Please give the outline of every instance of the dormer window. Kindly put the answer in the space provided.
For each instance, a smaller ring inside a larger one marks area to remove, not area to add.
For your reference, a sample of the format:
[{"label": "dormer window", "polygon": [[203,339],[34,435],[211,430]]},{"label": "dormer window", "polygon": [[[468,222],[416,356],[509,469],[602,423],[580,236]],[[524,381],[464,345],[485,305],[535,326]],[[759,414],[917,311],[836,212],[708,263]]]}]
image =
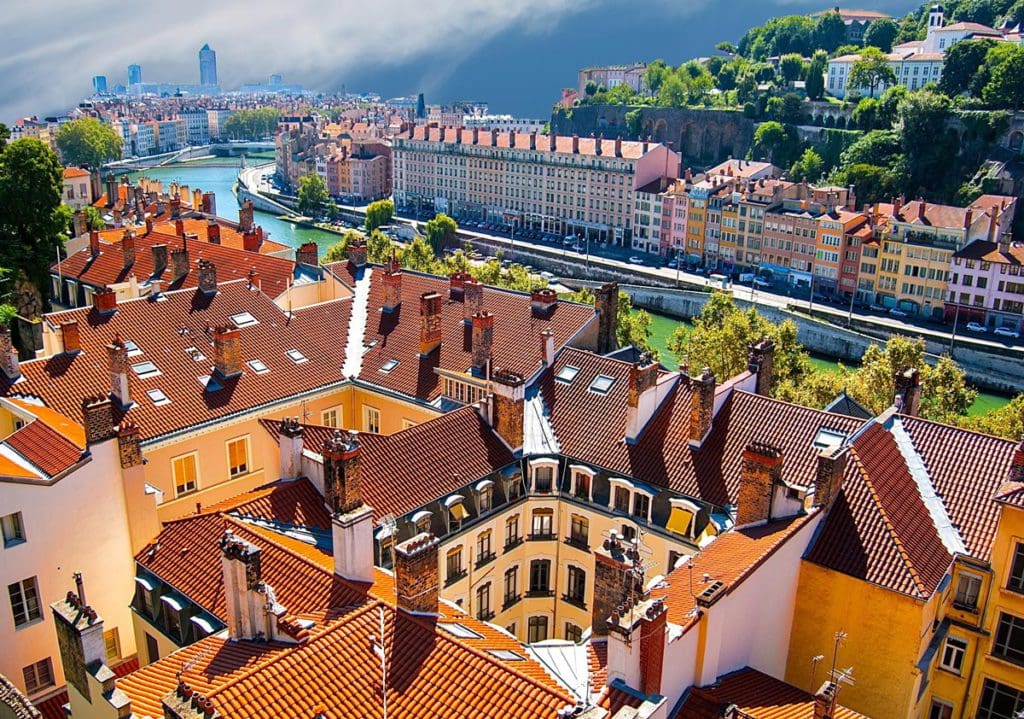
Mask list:
[{"label": "dormer window", "polygon": [[415,528],[417,534],[422,533],[429,533],[431,528],[431,512],[425,510],[421,510],[413,514],[411,520]]},{"label": "dormer window", "polygon": [[461,523],[469,516],[464,506],[464,498],[460,495],[451,495],[444,500],[444,505],[447,510],[448,516],[448,531],[455,531],[461,528]]},{"label": "dormer window", "polygon": [[558,464],[557,460],[551,459],[535,459],[530,462],[531,481],[532,493],[548,494],[554,491],[555,485],[555,474]]},{"label": "dormer window", "polygon": [[580,465],[570,465],[570,482],[571,480],[570,492],[574,498],[588,501],[592,501],[592,488],[594,471],[587,467]]},{"label": "dormer window", "polygon": [[480,514],[490,511],[493,506],[493,481],[486,479],[477,483],[475,487],[477,494],[477,505]]},{"label": "dormer window", "polygon": [[666,529],[680,536],[692,539],[696,528],[696,521],[699,510],[699,506],[688,500],[680,498],[673,498],[669,500],[671,508],[670,516],[666,524]]},{"label": "dormer window", "polygon": [[611,490],[610,508],[621,513],[630,514],[646,522],[650,522],[650,512],[651,504],[654,494],[650,491],[626,479],[613,477],[609,479]]}]

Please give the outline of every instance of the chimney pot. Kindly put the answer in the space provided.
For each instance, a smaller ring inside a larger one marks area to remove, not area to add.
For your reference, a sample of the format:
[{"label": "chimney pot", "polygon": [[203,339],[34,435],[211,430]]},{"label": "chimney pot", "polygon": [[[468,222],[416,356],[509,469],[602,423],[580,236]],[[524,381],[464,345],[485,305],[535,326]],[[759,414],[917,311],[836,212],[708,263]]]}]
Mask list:
[{"label": "chimney pot", "polygon": [[783,462],[783,456],[780,450],[768,444],[760,442],[753,442],[748,444],[742,455],[741,475],[736,514],[736,527],[762,524],[771,520],[771,507],[775,485],[780,482]]},{"label": "chimney pot", "polygon": [[398,609],[411,614],[436,614],[438,607],[438,539],[429,533],[421,533],[395,546],[395,589]]},{"label": "chimney pot", "polygon": [[553,290],[549,288],[538,288],[531,291],[531,313],[537,316],[548,316],[554,309],[557,303],[557,293]]},{"label": "chimney pot", "polygon": [[213,339],[215,358],[215,372],[222,379],[228,379],[242,375],[242,365],[240,339],[240,330],[233,326],[221,325],[213,329]]},{"label": "chimney pot", "polygon": [[217,282],[216,267],[214,263],[204,259],[200,259],[198,265],[198,288],[199,292],[207,296],[214,296],[217,292]]},{"label": "chimney pot", "polygon": [[105,286],[94,291],[93,300],[95,310],[102,315],[110,314],[116,311],[117,301],[117,296],[114,290]]},{"label": "chimney pot", "polygon": [[472,315],[472,334],[471,338],[472,372],[480,377],[486,373],[487,365],[492,356],[494,315],[485,310]]}]

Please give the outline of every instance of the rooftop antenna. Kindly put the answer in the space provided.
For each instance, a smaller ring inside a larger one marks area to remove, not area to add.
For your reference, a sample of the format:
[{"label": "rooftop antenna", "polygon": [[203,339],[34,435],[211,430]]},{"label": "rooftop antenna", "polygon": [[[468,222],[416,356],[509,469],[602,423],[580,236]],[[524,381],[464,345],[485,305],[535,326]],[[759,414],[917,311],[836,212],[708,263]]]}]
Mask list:
[{"label": "rooftop antenna", "polygon": [[829,676],[834,686],[834,690],[832,693],[829,716],[834,715],[836,704],[837,706],[839,692],[843,684],[854,685],[853,670],[852,666],[844,669],[837,669],[837,662],[839,647],[848,635],[843,629],[836,632],[832,665]]}]

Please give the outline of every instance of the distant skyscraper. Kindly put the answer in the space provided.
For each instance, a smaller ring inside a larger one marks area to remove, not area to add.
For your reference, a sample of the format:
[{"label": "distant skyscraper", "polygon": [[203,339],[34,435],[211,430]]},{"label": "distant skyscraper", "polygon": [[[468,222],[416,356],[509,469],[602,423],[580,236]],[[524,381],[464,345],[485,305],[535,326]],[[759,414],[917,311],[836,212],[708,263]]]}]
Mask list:
[{"label": "distant skyscraper", "polygon": [[282,76],[279,74],[273,74],[269,76],[269,85],[273,86],[277,86],[282,84]]},{"label": "distant skyscraper", "polygon": [[136,64],[128,65],[128,84],[131,85],[142,83],[142,70],[140,65]]},{"label": "distant skyscraper", "polygon": [[199,53],[200,79],[200,84],[206,86],[213,86],[218,85],[216,63],[216,53],[210,48],[208,44],[204,44]]},{"label": "distant skyscraper", "polygon": [[423,93],[419,93],[417,97],[416,110],[416,118],[425,118],[426,116],[425,98]]},{"label": "distant skyscraper", "polygon": [[92,82],[94,89],[95,94],[105,94],[107,91],[107,80],[105,76],[99,75],[93,77]]}]

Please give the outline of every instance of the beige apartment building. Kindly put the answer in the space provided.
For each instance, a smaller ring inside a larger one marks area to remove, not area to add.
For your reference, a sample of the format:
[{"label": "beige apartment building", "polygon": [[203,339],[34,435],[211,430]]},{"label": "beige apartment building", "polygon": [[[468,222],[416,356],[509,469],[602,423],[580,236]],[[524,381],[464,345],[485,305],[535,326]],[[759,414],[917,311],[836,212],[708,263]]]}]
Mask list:
[{"label": "beige apartment building", "polygon": [[445,212],[457,218],[478,219],[588,237],[596,241],[624,244],[632,237],[635,190],[655,181],[675,177],[679,169],[679,155],[660,143],[508,132],[422,126],[394,139],[394,197],[399,206]]}]

